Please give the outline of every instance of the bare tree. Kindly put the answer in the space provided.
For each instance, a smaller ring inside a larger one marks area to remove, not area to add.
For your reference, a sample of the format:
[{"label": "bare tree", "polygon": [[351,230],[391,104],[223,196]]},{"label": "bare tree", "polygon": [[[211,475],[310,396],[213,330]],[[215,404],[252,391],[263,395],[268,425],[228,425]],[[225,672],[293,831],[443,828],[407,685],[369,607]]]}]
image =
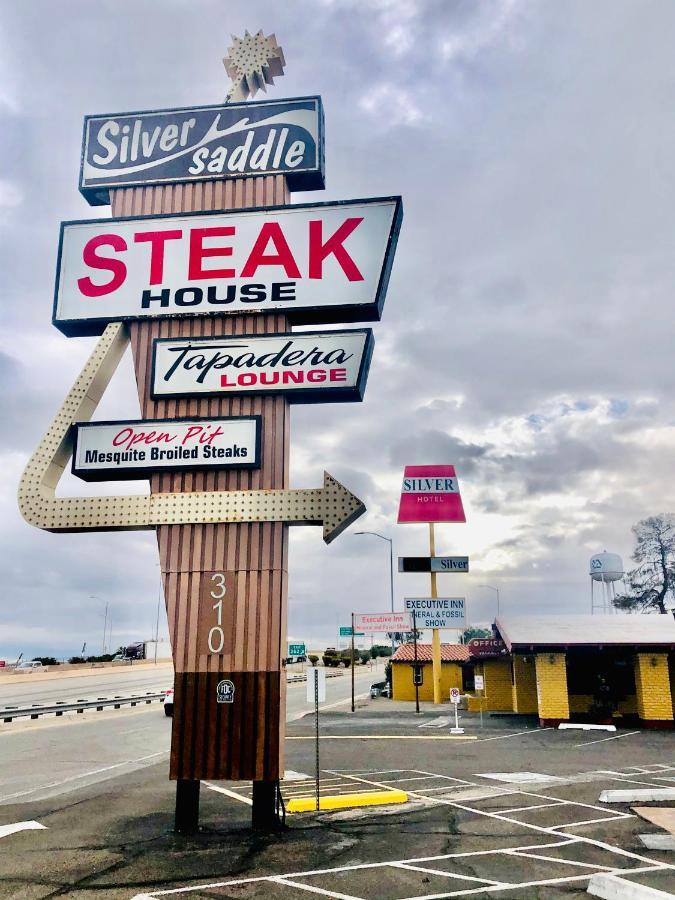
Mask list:
[{"label": "bare tree", "polygon": [[675,586],[675,522],[671,514],[661,514],[639,521],[632,529],[636,539],[636,547],[631,559],[638,565],[625,576],[629,587],[625,594],[616,596],[615,604],[618,609],[642,611],[658,610],[663,615],[669,611],[664,604],[667,596]]}]

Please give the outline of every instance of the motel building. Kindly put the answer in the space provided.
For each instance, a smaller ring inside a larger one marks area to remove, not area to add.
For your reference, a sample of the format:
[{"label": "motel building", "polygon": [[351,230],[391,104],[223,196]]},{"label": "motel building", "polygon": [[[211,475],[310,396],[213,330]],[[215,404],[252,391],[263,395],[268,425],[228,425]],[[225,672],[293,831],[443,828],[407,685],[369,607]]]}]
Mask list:
[{"label": "motel building", "polygon": [[[562,722],[584,722],[655,728],[672,728],[674,720],[675,676],[675,619],[669,615],[583,615],[499,616],[494,625],[495,639],[472,641],[468,645],[442,644],[442,692],[448,698],[450,688],[457,687],[467,696],[468,711],[508,712],[539,717],[541,726],[556,726]],[[433,700],[431,645],[417,643],[418,665],[415,668],[413,644],[400,646],[392,658],[392,699],[414,700],[416,669],[420,700]],[[483,675],[483,690],[474,690],[474,675]]]}]

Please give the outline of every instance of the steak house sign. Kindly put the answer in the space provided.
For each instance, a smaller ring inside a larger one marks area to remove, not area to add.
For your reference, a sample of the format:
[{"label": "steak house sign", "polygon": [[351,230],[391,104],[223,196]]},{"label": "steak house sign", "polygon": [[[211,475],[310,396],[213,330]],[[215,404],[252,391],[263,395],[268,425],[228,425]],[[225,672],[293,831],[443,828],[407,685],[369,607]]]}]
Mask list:
[{"label": "steak house sign", "polygon": [[300,205],[248,211],[97,220],[61,223],[53,323],[66,334],[99,334],[110,321],[173,315],[266,312],[284,312],[295,323],[379,320],[401,220],[400,197],[333,203]]},{"label": "steak house sign", "polygon": [[286,393],[291,401],[362,400],[373,349],[372,330],[291,333],[272,336],[249,335],[235,338],[177,339],[156,339],[153,343],[152,396],[156,398],[178,396],[273,393]]},{"label": "steak house sign", "polygon": [[80,190],[92,206],[109,203],[109,188],[148,184],[181,183],[224,177],[285,174],[291,190],[324,189],[323,137],[323,110],[319,96],[276,101],[137,112],[85,118],[80,186]]}]

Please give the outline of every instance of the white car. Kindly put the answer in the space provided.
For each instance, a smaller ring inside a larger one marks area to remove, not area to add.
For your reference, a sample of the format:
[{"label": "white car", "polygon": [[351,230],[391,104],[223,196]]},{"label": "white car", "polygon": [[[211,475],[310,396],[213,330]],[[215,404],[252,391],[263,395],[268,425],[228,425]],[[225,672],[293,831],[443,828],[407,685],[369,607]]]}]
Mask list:
[{"label": "white car", "polygon": [[16,671],[30,671],[43,668],[42,662],[35,660],[31,661],[27,660],[19,663],[16,667]]},{"label": "white car", "polygon": [[164,712],[166,716],[171,717],[173,716],[174,696],[174,689],[168,689],[165,691],[164,708]]}]

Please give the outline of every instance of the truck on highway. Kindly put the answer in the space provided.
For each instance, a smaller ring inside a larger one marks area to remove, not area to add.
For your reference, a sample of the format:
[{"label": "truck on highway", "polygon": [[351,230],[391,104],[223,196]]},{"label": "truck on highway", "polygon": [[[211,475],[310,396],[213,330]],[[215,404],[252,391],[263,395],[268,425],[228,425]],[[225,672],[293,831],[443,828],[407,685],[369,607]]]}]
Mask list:
[{"label": "truck on highway", "polygon": [[159,660],[169,660],[172,658],[170,642],[166,641],[158,641],[151,640],[147,641],[140,641],[131,643],[124,648],[123,660],[153,660],[156,658]]}]

